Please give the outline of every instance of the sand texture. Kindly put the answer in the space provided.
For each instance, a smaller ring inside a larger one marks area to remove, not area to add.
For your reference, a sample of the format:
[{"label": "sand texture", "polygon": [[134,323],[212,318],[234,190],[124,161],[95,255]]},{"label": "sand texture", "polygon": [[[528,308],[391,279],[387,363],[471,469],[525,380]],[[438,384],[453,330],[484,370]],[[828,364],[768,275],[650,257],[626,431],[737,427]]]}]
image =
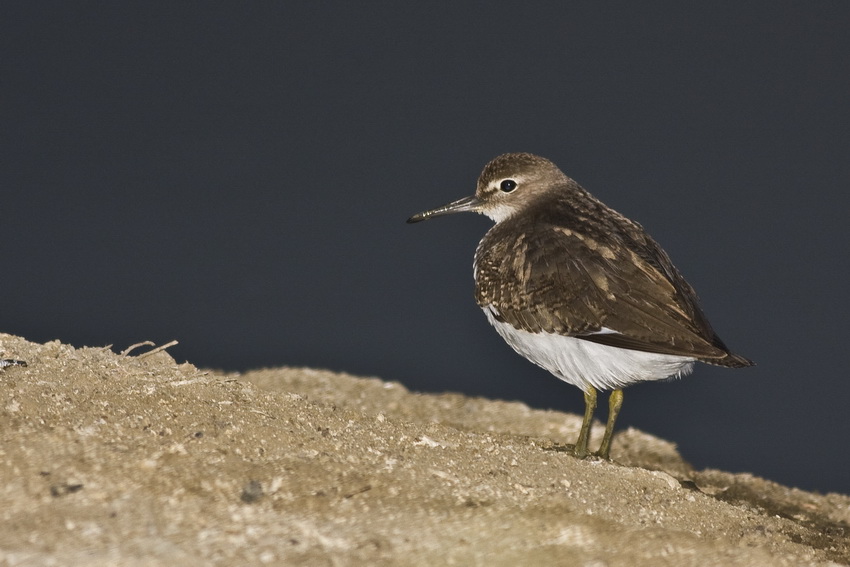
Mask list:
[{"label": "sand texture", "polygon": [[30,363],[0,370],[0,565],[13,565],[397,565],[744,566],[844,565],[850,563],[850,496],[808,493],[745,474],[692,470],[671,443],[633,429],[618,432],[612,450],[613,462],[574,459],[561,445],[576,438],[580,417],[522,405],[462,396],[413,394],[397,383],[303,368],[278,368],[238,374],[222,374],[175,362],[165,350],[145,357],[143,348],[122,356],[107,348],[75,348],[56,341],[42,345],[0,334],[0,354]]}]

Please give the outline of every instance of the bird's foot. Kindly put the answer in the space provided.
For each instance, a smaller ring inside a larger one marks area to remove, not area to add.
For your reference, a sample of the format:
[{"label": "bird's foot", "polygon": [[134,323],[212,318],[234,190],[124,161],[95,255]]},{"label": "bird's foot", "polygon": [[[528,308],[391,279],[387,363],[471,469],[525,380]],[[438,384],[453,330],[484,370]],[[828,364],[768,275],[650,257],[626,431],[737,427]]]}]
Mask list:
[{"label": "bird's foot", "polygon": [[574,447],[572,452],[573,456],[578,459],[585,460],[594,456],[593,454],[585,450],[580,450],[576,447]]}]

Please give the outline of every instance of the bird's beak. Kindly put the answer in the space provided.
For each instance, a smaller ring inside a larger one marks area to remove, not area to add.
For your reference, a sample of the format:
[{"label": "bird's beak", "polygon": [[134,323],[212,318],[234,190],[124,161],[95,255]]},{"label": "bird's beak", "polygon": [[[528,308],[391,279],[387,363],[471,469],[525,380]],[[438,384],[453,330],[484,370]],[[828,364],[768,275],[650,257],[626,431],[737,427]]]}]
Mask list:
[{"label": "bird's beak", "polygon": [[480,212],[481,201],[474,195],[471,196],[462,198],[437,208],[415,214],[408,219],[406,223],[414,223],[445,215],[462,212]]}]

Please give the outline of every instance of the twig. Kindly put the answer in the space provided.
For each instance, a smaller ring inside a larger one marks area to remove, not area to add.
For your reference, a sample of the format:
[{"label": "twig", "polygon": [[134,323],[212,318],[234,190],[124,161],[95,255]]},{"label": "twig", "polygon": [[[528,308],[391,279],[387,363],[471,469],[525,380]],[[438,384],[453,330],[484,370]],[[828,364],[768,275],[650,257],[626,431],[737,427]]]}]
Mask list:
[{"label": "twig", "polygon": [[129,353],[137,348],[144,346],[155,346],[155,343],[152,341],[145,341],[143,342],[137,343],[130,346],[120,353],[120,356],[124,357],[128,355]]},{"label": "twig", "polygon": [[157,353],[165,350],[175,345],[179,344],[177,340],[172,340],[172,341],[142,354],[137,357],[137,358],[141,359]]}]

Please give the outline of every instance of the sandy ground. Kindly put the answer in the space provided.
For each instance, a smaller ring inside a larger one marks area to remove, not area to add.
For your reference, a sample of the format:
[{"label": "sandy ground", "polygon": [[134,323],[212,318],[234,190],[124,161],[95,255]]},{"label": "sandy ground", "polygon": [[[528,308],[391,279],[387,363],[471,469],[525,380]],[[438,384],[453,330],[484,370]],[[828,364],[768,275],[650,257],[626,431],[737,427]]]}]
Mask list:
[{"label": "sandy ground", "polygon": [[0,371],[0,565],[403,565],[756,566],[850,564],[850,496],[808,493],[745,474],[692,470],[670,443],[633,429],[616,435],[611,462],[574,459],[560,444],[576,437],[579,416],[529,409],[526,405],[459,396],[412,394],[399,384],[310,369],[282,368],[227,375],[176,363],[165,351],[146,356],[140,348],[123,357],[108,348],[79,348],[53,342],[43,345],[0,334],[0,354],[30,363]]}]

